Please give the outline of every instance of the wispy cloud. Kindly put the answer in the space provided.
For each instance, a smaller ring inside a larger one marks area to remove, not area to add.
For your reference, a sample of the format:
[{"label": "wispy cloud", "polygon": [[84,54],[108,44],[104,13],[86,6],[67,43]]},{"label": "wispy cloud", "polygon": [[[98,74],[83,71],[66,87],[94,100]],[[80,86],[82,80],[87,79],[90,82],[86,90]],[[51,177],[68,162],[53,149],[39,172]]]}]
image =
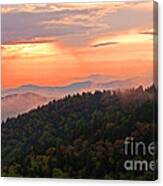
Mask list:
[{"label": "wispy cloud", "polygon": [[5,45],[12,45],[27,44],[37,44],[50,43],[54,43],[58,41],[56,38],[50,37],[39,37],[37,38],[38,37],[30,39],[24,40],[17,40],[19,41],[15,40],[14,42],[14,40],[10,42],[6,42]]},{"label": "wispy cloud", "polygon": [[90,46],[93,47],[102,47],[112,45],[118,44],[118,42],[106,42],[104,43],[100,43],[92,45]]},{"label": "wispy cloud", "polygon": [[145,32],[140,32],[140,34],[147,35],[156,35],[158,33],[151,31],[143,31]]}]

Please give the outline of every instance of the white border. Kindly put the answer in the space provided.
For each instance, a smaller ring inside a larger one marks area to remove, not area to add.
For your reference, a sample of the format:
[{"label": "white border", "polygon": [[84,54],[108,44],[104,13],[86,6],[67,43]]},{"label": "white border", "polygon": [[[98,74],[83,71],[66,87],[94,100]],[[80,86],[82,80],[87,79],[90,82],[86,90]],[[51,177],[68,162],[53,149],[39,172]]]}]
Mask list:
[{"label": "white border", "polygon": [[[16,4],[20,3],[18,4],[27,3],[55,3],[70,2],[115,2],[115,1],[119,2],[123,1],[122,2],[126,1],[125,2],[129,1],[127,2],[138,1],[150,1],[148,0],[96,0],[98,1],[94,0],[0,0],[0,4]],[[161,0],[156,1],[158,2]]]},{"label": "white border", "polygon": [[[162,33],[162,29],[163,25],[161,23],[163,20],[163,0],[156,0],[159,4],[159,57],[159,109],[159,178],[158,180],[153,182],[135,181],[119,181],[113,180],[115,181],[105,180],[82,180],[60,179],[40,179],[32,178],[34,179],[28,178],[0,178],[0,185],[11,186],[23,185],[24,186],[33,185],[37,186],[48,185],[65,186],[63,185],[70,186],[77,186],[75,185],[81,186],[85,185],[84,186],[89,184],[89,186],[109,186],[114,186],[115,184],[123,186],[134,185],[149,185],[147,186],[154,185],[163,185],[163,135],[160,133],[163,132],[163,113],[162,115],[163,109],[163,78],[163,64],[161,64],[163,57],[162,59],[163,51],[162,53],[163,47],[162,48],[163,40],[163,39],[161,35]],[[95,0],[0,0],[0,4],[12,4],[33,3],[41,3],[72,2],[95,2]],[[112,2],[113,0],[102,0],[98,0],[98,2],[103,2],[105,1]],[[124,0],[127,1],[133,1],[131,0]],[[115,0],[113,1],[121,1],[119,0]]]}]

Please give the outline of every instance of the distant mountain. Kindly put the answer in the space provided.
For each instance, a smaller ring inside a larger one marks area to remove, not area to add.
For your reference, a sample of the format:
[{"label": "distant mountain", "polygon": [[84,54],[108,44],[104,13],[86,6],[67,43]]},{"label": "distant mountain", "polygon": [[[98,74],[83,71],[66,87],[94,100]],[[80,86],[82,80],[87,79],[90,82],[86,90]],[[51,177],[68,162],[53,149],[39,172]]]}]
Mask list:
[{"label": "distant mountain", "polygon": [[110,89],[111,90],[120,89],[122,90],[135,87],[136,86],[142,82],[142,78],[138,77],[134,77],[129,79],[116,79],[111,76],[101,75],[97,74],[93,74],[84,78],[76,78],[79,80],[84,80],[86,81],[77,82],[70,84],[66,86],[40,86],[29,84],[18,87],[17,88],[7,89],[2,90],[2,119],[6,119],[8,117],[16,116],[21,113],[23,113],[38,106],[46,103],[50,100],[54,99],[57,100],[66,96],[67,95],[72,95],[77,93],[81,94],[83,92],[89,92],[87,91],[93,92],[97,90],[106,90]]},{"label": "distant mountain", "polygon": [[145,87],[151,84],[151,76],[140,76],[126,77],[119,77],[111,75],[99,74],[91,74],[91,75],[83,77],[77,77],[73,79],[76,81],[91,81],[93,85],[92,87],[94,87],[96,89],[105,89],[105,90],[109,88],[109,89],[130,88],[140,86],[138,85],[143,84]]},{"label": "distant mountain", "polygon": [[1,100],[2,110],[2,120],[6,120],[8,117],[12,117],[17,116],[17,115],[22,113],[27,112],[32,109],[35,108],[40,105],[40,106],[49,102],[50,98],[43,97],[33,93],[26,93],[24,94],[17,94],[9,95],[4,97],[3,96]]},{"label": "distant mountain", "polygon": [[30,84],[21,86],[17,88],[7,89],[2,90],[2,96],[6,96],[8,95],[24,93],[28,92],[32,92],[42,96],[50,97],[54,97],[56,99],[63,97],[66,95],[75,93],[79,92],[79,93],[90,88],[91,84],[91,82],[89,81],[85,81],[83,82],[76,82],[66,86],[53,86],[55,87],[49,86],[39,86]]},{"label": "distant mountain", "polygon": [[48,97],[52,97],[55,99],[59,99],[64,97],[67,95],[71,95],[75,93],[80,93],[90,91],[100,90],[105,89],[105,90],[110,89],[117,89],[121,88],[121,89],[134,87],[140,84],[140,79],[139,77],[135,77],[128,79],[116,79],[110,76],[109,76],[94,74],[95,75],[91,75],[80,80],[86,80],[77,82],[64,86],[40,86],[29,84],[21,86],[16,88],[6,89],[2,90],[2,96],[5,96],[15,94],[20,94],[30,92],[37,94],[41,96]]},{"label": "distant mountain", "polygon": [[94,83],[102,83],[114,80],[115,78],[115,77],[110,75],[96,74],[91,74],[91,75],[84,77],[77,77],[73,79],[75,80],[86,81],[90,81]]},{"label": "distant mountain", "polygon": [[137,78],[130,78],[132,79],[119,80],[115,80],[108,82],[104,83],[100,83],[96,86],[99,87],[106,89],[118,89],[122,88],[120,89],[129,88],[133,86],[134,86],[135,82],[136,82]]}]

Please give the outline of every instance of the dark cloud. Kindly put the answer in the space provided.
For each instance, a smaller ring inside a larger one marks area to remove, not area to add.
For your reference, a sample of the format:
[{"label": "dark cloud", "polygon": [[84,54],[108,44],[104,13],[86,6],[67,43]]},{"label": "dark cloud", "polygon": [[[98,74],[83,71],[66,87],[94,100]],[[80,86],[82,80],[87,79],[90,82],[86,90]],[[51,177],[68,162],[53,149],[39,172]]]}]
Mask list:
[{"label": "dark cloud", "polygon": [[145,32],[141,32],[138,34],[147,35],[157,35],[157,33],[156,32],[148,31],[143,31]]},{"label": "dark cloud", "polygon": [[100,47],[112,45],[118,44],[118,42],[106,42],[104,43],[100,43],[92,45],[90,46],[93,47]]},{"label": "dark cloud", "polygon": [[7,43],[6,41],[5,45],[11,45],[26,44],[34,44],[49,43],[53,43],[57,41],[56,39],[39,39],[37,40],[22,40],[9,42]]}]

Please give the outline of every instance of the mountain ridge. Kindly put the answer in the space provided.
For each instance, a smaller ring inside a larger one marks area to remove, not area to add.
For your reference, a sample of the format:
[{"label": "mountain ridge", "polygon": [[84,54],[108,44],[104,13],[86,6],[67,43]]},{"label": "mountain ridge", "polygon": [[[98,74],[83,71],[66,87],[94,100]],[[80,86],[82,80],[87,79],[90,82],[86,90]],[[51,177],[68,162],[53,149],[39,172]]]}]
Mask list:
[{"label": "mountain ridge", "polygon": [[[132,157],[123,154],[124,143],[125,138],[129,136],[133,138],[137,141],[143,141],[147,146],[153,140],[157,143],[157,139],[152,139],[156,136],[157,128],[157,109],[156,94],[156,90],[154,86],[145,89],[141,86],[124,92],[118,91],[97,91],[93,93],[89,92],[66,97],[59,100],[54,100],[45,105],[26,113],[2,122],[1,130],[2,136],[2,156],[2,176],[23,177],[67,178],[114,179],[132,179],[144,180],[154,180],[156,171],[146,170],[135,172],[122,169],[125,160]],[[150,160],[151,156],[148,152],[146,155],[141,154],[137,157],[144,160]]]}]

